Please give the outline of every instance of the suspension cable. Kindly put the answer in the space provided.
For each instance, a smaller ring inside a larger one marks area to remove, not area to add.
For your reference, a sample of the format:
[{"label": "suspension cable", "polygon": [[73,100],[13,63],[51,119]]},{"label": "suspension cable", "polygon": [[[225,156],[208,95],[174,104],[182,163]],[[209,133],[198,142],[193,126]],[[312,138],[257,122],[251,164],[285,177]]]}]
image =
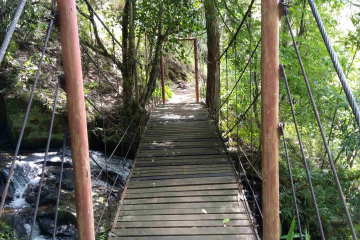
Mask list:
[{"label": "suspension cable", "polygon": [[247,113],[251,108],[256,101],[257,99],[261,94],[261,91],[260,93],[256,95],[253,101],[245,111],[243,114],[240,114],[237,116],[238,120],[233,126],[230,130],[226,131],[228,132],[224,134],[227,136],[232,132],[232,131],[242,120],[242,119]]},{"label": "suspension cable", "polygon": [[230,92],[227,97],[223,102],[221,106],[216,111],[213,115],[214,115],[219,111],[220,111],[223,106],[229,99],[234,90],[240,81],[245,71],[250,63],[251,60],[255,53],[257,49],[260,44],[261,40],[261,37],[258,41],[258,42],[250,57],[250,58],[247,63],[240,76],[237,81],[235,85]]},{"label": "suspension cable", "polygon": [[301,137],[298,128],[298,124],[297,122],[290,90],[284,66],[280,65],[283,75],[283,77],[285,81],[287,92],[288,97],[291,108],[292,114],[299,143],[300,151],[301,149],[302,158],[306,172],[307,177],[312,198],[319,227],[322,239],[325,240],[325,236],[323,230],[322,224],[316,199],[311,178],[310,172],[305,155],[304,149]]},{"label": "suspension cable", "polygon": [[[107,199],[105,202],[105,205],[103,209],[99,220],[97,224],[96,231],[97,231],[101,223],[102,219],[106,206],[108,203],[110,199],[110,197],[114,189],[115,185],[116,182],[120,174],[120,170],[116,177],[113,185],[108,194]],[[124,158],[123,163],[121,167],[123,168],[126,161],[128,155],[130,151],[136,137],[138,132],[141,125],[141,121],[139,121],[139,123],[137,127],[136,133],[135,133],[131,143],[128,149],[126,156]]]},{"label": "suspension cable", "polygon": [[[329,38],[326,30],[324,26],[319,13],[315,5],[313,0],[308,0],[310,6],[319,29],[321,33],[323,39],[328,51],[333,64],[339,78],[348,101],[350,105],[356,120],[358,126],[360,129],[360,112],[355,98],[347,81],[347,79],[343,71],[342,67],[332,46],[331,42]],[[354,239],[356,237],[356,233],[355,233],[352,228],[352,233]]]},{"label": "suspension cable", "polygon": [[[249,6],[247,11],[244,16],[235,34],[228,45],[225,50],[220,56],[218,59],[212,62],[208,63],[208,65],[212,65],[219,61],[225,54],[229,49],[232,44],[235,40],[241,29],[244,24],[246,19],[250,12],[255,1],[256,0],[252,0]],[[86,1],[88,0],[83,0]]]},{"label": "suspension cable", "polygon": [[258,171],[257,171],[249,159],[245,151],[239,146],[240,151],[241,150],[245,157],[248,162],[254,171],[260,179],[261,181],[262,179],[262,178]]},{"label": "suspension cable", "polygon": [[[106,76],[104,73],[95,61],[91,56],[87,50],[86,49],[84,45],[80,42],[81,47],[82,47],[86,54],[94,65],[99,71],[104,78],[109,84],[116,92],[118,94],[125,104],[132,108],[134,107],[134,104],[132,104],[128,103],[116,88],[110,81]],[[143,110],[146,111],[146,109]]]},{"label": "suspension cable", "polygon": [[[260,207],[256,199],[256,198],[253,188],[252,188],[249,180],[247,176],[246,172],[240,159],[240,156],[238,152],[237,152],[239,163],[244,174],[246,180],[253,196],[254,200],[255,203],[261,216],[262,219],[263,217],[263,215]],[[239,144],[236,145],[239,146]]]},{"label": "suspension cable", "polygon": [[294,47],[301,67],[302,72],[311,102],[313,109],[314,114],[316,118],[317,122],[321,135],[327,154],[337,187],[340,196],[345,212],[346,216],[353,238],[353,239],[357,239],[356,233],[353,224],[344,195],[342,189],[337,173],[333,159],[329,148],[321,122],[317,109],[309,83],[302,61],[298,48],[295,38],[293,34],[288,14],[288,6],[284,4],[284,10],[287,21],[287,23],[291,37],[292,37]]},{"label": "suspension cable", "polygon": [[[90,99],[85,96],[86,97],[84,97],[87,102],[103,117],[114,127],[119,131],[126,135],[126,136],[131,137],[127,135],[126,131],[124,131],[121,129],[113,122],[107,117],[106,117],[104,113],[99,110],[95,105],[96,104],[92,103]],[[136,116],[135,114],[134,116]]]},{"label": "suspension cable", "polygon": [[[27,1],[28,0],[21,0],[21,2],[19,4],[17,9],[10,26],[2,43],[0,50],[0,64],[1,64],[7,49],[10,42],[15,29],[18,21],[22,13],[24,7]],[[1,212],[0,215],[1,217]]]},{"label": "suspension cable", "polygon": [[88,0],[84,0],[84,1],[88,6],[99,21],[110,35],[115,41],[122,49],[125,53],[137,63],[140,65],[144,66],[149,64],[150,63],[152,59],[150,59],[146,64],[142,63],[129,53],[120,43],[116,38],[113,33],[112,33],[108,27],[99,16],[96,12],[92,6],[89,2]]},{"label": "suspension cable", "polygon": [[231,34],[233,33],[232,29],[231,31],[227,24],[223,16],[220,11],[219,7],[217,3],[217,0],[213,0],[214,4],[216,7],[217,11],[221,18],[224,24],[224,25]]},{"label": "suspension cable", "polygon": [[0,208],[0,217],[1,217],[5,202],[6,197],[8,190],[10,184],[11,178],[14,173],[15,164],[19,151],[23,136],[28,118],[33,99],[36,86],[40,76],[41,68],[48,43],[52,29],[54,20],[52,17],[48,26],[46,38],[41,56],[39,61],[37,73],[34,81],[30,96],[27,107],[22,126],[17,143],[15,152],[12,163],[10,169],[9,174],[5,188],[3,192],[2,197]]},{"label": "suspension cable", "polygon": [[288,153],[285,135],[284,125],[283,123],[279,123],[279,127],[280,127],[283,138],[284,146],[286,157],[289,174],[291,185],[295,210],[296,215],[297,219],[297,223],[301,240],[303,239],[301,224],[299,215],[299,211],[298,209],[295,190],[295,186],[293,181],[293,177],[291,167],[291,165]]},{"label": "suspension cable", "polygon": [[[126,133],[127,133],[130,127],[135,119],[135,116],[137,115],[134,115],[125,132],[114,149],[112,153],[108,159],[107,162],[109,162],[115,153],[120,144],[124,138]],[[103,171],[104,170],[101,170],[96,179],[97,180],[98,180]],[[144,113],[145,115],[145,112]]]},{"label": "suspension cable", "polygon": [[35,208],[33,216],[31,228],[30,235],[29,239],[32,240],[33,232],[34,234],[34,229],[36,222],[36,218],[39,204],[43,181],[44,179],[46,163],[48,158],[48,150],[49,152],[51,138],[52,132],[55,116],[57,102],[58,98],[58,94],[60,85],[60,77],[59,80],[57,84],[54,102],[51,120],[48,137],[47,142],[46,150],[44,160],[42,167],[42,171],[40,180],[39,185],[36,203],[35,204]]},{"label": "suspension cable", "polygon": [[63,141],[63,146],[62,155],[60,172],[59,181],[58,192],[57,197],[57,201],[55,210],[54,227],[53,231],[53,235],[52,239],[55,240],[55,236],[57,231],[56,232],[57,225],[57,221],[59,205],[60,198],[61,192],[61,187],[63,175],[63,165],[65,157],[66,142],[68,135],[69,137],[69,132],[67,132],[64,134]]}]

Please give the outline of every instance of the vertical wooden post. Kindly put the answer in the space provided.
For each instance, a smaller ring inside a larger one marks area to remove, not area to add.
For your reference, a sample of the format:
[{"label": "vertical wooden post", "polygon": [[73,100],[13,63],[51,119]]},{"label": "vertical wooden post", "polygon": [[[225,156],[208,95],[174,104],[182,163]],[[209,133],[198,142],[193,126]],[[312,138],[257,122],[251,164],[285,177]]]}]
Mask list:
[{"label": "vertical wooden post", "polygon": [[196,101],[198,104],[199,100],[199,84],[198,67],[198,49],[197,38],[194,38],[194,49],[195,65],[195,72],[196,88]]},{"label": "vertical wooden post", "polygon": [[87,130],[86,115],[84,97],[82,71],[77,20],[76,7],[75,0],[57,0],[60,19],[60,29],[63,60],[65,77],[66,81],[65,86],[67,97],[68,115],[71,140],[71,145],[74,177],[78,235],[80,240],[95,240],[94,219],[92,200],[92,193],[91,176],[89,158],[88,135]]},{"label": "vertical wooden post", "polygon": [[161,56],[161,63],[160,61],[161,69],[161,76],[162,92],[162,97],[163,103],[164,105],[166,101],[165,94],[165,90],[164,75],[164,69],[163,56]]},{"label": "vertical wooden post", "polygon": [[261,85],[262,92],[261,95],[262,99],[261,104],[261,128],[262,162],[262,189],[263,211],[263,239],[270,240],[277,240],[280,238],[279,233],[279,165],[278,161],[279,143],[279,130],[278,126],[279,120],[278,116],[279,106],[278,96],[279,92],[279,4],[278,0],[261,0],[261,74],[262,78]]}]

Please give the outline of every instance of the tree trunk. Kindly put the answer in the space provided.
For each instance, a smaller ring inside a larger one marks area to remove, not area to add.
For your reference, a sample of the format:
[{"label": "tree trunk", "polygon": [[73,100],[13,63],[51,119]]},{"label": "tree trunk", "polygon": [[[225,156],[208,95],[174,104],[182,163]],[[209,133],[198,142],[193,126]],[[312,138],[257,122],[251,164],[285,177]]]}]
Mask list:
[{"label": "tree trunk", "polygon": [[132,0],[126,0],[123,13],[122,20],[122,31],[123,59],[123,68],[122,72],[123,80],[123,93],[122,91],[123,99],[130,104],[125,104],[127,113],[131,110],[129,108],[132,103],[133,97],[133,89],[132,68],[132,64],[130,54],[131,56],[131,31],[131,27],[130,18],[132,14],[131,12],[132,6]]},{"label": "tree trunk", "polygon": [[[220,61],[215,62],[220,56],[220,42],[219,25],[218,20],[216,14],[216,7],[213,0],[204,0],[205,13],[206,21],[207,39],[208,55],[208,61],[212,64],[208,64],[207,75],[206,103],[209,107],[211,112],[215,113],[219,109],[220,95]],[[219,114],[218,113],[215,117],[217,121],[219,118]]]},{"label": "tree trunk", "polygon": [[159,36],[155,48],[155,54],[154,59],[152,63],[152,67],[150,73],[149,80],[146,87],[145,91],[145,95],[142,101],[142,104],[145,105],[148,100],[151,96],[154,91],[156,86],[156,82],[157,76],[160,71],[159,63],[160,63],[161,52],[162,46],[164,42],[164,36]]},{"label": "tree trunk", "polygon": [[304,34],[305,32],[305,16],[306,4],[306,0],[303,1],[303,6],[301,19],[300,28],[298,36],[300,36]]}]

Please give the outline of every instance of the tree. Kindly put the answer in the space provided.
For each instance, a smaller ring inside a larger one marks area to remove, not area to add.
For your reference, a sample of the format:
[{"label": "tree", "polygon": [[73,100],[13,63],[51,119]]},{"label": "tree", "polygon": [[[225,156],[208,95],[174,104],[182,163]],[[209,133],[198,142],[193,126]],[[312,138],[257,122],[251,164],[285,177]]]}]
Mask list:
[{"label": "tree", "polygon": [[[209,62],[207,70],[207,82],[206,99],[206,103],[209,107],[212,112],[217,111],[219,107],[220,93],[220,61],[218,61],[220,56],[220,42],[219,25],[216,12],[216,7],[213,0],[204,0],[204,4],[206,21],[207,40],[208,54],[208,62]],[[217,113],[216,120],[219,116]]]}]

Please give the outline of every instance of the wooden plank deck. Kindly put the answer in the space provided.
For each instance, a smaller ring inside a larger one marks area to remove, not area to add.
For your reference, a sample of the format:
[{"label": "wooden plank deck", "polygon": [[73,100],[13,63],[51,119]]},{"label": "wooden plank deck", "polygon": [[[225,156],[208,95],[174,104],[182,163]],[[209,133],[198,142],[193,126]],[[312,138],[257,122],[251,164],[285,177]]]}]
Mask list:
[{"label": "wooden plank deck", "polygon": [[[167,104],[159,107],[153,112],[142,139],[141,144],[118,210],[111,239],[165,239],[174,240],[183,239],[194,240],[207,239],[211,240],[234,239],[257,239],[257,235],[252,225],[246,202],[231,164],[219,138],[215,124],[211,119],[207,110],[201,104]],[[227,218],[231,220],[224,227],[223,220]]]}]

